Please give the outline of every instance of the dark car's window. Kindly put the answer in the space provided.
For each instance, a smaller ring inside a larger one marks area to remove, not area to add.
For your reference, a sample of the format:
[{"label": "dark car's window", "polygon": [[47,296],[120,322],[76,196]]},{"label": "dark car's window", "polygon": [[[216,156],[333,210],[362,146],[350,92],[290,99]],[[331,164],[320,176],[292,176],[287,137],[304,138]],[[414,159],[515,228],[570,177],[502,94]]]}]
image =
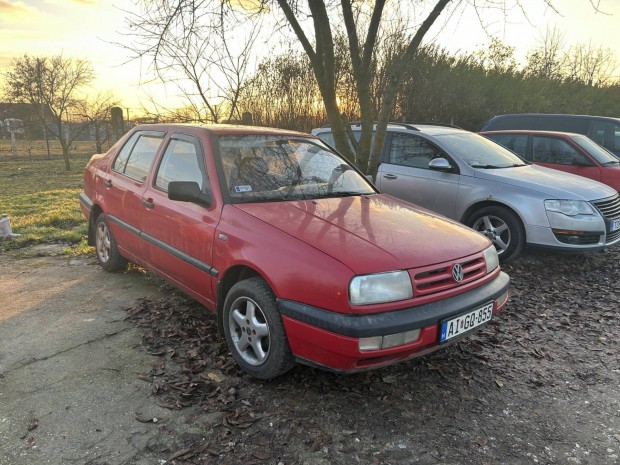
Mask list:
[{"label": "dark car's window", "polygon": [[542,136],[533,136],[533,161],[537,162],[563,165],[584,164],[591,164],[590,160],[564,140],[558,138]]},{"label": "dark car's window", "polygon": [[579,117],[563,116],[538,116],[537,119],[535,129],[540,130],[580,133],[585,134],[588,127],[588,123],[587,119]]},{"label": "dark car's window", "polygon": [[198,183],[201,189],[204,189],[206,181],[206,173],[202,149],[198,140],[189,136],[185,136],[177,137],[173,136],[170,141],[163,156],[156,177],[155,186],[167,192],[169,182],[174,181],[194,181]]},{"label": "dark car's window", "polygon": [[375,190],[351,165],[316,139],[291,138],[284,136],[251,135],[241,136],[222,136],[218,138],[218,146],[223,171],[222,176],[227,185],[230,198],[233,203],[244,202],[256,202],[374,194]]},{"label": "dark car's window", "polygon": [[150,132],[138,132],[131,137],[119,153],[113,165],[113,169],[139,181],[145,180],[156,153],[163,139],[164,132]]},{"label": "dark car's window", "polygon": [[593,121],[591,124],[588,136],[593,140],[599,144],[612,151],[616,152],[620,151],[620,125],[609,122]]},{"label": "dark car's window", "polygon": [[490,134],[485,136],[494,141],[516,153],[523,157],[527,158],[526,156],[526,152],[528,136],[527,134]]},{"label": "dark car's window", "polygon": [[392,140],[389,155],[389,163],[417,168],[429,169],[429,161],[443,156],[442,152],[423,138],[418,136],[399,133],[392,133]]}]

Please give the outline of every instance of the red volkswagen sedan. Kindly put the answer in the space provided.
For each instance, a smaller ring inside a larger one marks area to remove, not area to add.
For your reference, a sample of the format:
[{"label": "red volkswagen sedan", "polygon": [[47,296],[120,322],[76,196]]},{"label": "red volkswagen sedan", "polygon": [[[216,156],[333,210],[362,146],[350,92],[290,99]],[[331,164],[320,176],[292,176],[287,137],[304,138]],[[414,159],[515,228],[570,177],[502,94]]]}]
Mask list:
[{"label": "red volkswagen sedan", "polygon": [[490,139],[511,150],[532,163],[582,176],[604,183],[620,192],[620,160],[613,153],[602,147],[586,136],[579,134],[560,132],[524,130],[502,130],[500,131],[489,131],[479,133]]},{"label": "red volkswagen sedan", "polygon": [[98,262],[108,272],[125,268],[128,260],[140,264],[182,289],[217,315],[218,326],[238,364],[251,376],[270,379],[289,370],[296,361],[344,372],[378,367],[423,354],[452,342],[488,323],[507,304],[509,277],[499,269],[497,254],[488,239],[464,226],[376,191],[361,173],[315,137],[296,132],[252,127],[175,125],[137,126],[106,153],[93,156],[85,171],[81,207],[89,222],[89,243],[95,246]]}]

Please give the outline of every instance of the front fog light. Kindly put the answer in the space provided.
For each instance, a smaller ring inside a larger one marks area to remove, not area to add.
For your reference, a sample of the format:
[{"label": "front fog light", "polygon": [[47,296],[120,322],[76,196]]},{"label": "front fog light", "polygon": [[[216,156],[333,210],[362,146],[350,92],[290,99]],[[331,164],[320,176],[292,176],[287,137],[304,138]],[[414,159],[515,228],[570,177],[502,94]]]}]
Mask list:
[{"label": "front fog light", "polygon": [[378,336],[363,338],[359,338],[358,346],[360,351],[365,351],[385,349],[410,343],[416,341],[419,337],[420,329],[416,329],[405,332],[393,334],[392,335]]}]

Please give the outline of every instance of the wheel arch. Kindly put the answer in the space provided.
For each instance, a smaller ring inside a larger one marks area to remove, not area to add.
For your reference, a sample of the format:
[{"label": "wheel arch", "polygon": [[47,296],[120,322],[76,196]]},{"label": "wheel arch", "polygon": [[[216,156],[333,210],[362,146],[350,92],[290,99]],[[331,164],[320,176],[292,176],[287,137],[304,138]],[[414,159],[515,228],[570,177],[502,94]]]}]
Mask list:
[{"label": "wheel arch", "polygon": [[88,224],[88,229],[87,242],[89,246],[95,246],[95,224],[96,220],[101,213],[103,213],[103,209],[97,204],[93,204],[90,212]]},{"label": "wheel arch", "polygon": [[479,210],[483,208],[490,207],[497,207],[504,208],[508,210],[514,214],[520,221],[523,228],[523,232],[527,240],[527,234],[525,228],[525,224],[523,219],[519,212],[510,206],[504,203],[497,201],[488,200],[484,200],[475,203],[469,206],[465,211],[462,216],[460,220],[461,223],[467,225],[469,220],[474,213]]},{"label": "wheel arch", "polygon": [[223,314],[224,302],[229,291],[236,283],[252,277],[260,277],[268,282],[262,274],[252,267],[245,265],[234,265],[226,270],[222,277],[217,284],[217,299],[216,306],[217,326],[218,334],[222,337],[224,336],[223,323]]}]

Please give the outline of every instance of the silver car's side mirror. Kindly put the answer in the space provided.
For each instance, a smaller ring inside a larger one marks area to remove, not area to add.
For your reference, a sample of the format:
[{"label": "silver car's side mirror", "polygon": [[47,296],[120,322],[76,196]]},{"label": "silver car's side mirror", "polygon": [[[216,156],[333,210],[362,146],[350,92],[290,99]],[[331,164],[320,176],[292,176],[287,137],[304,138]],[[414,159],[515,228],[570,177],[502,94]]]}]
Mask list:
[{"label": "silver car's side mirror", "polygon": [[433,170],[442,171],[452,171],[452,167],[446,158],[435,158],[429,162],[429,169]]}]

